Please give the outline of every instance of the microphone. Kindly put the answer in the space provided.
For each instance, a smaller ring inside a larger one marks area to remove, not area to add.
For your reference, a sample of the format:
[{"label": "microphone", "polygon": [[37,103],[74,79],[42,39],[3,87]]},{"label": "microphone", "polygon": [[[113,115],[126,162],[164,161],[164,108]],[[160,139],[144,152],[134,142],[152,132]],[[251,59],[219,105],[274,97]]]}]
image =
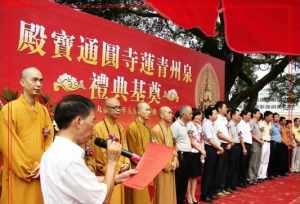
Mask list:
[{"label": "microphone", "polygon": [[[140,156],[125,149],[122,149],[121,151],[121,155],[128,158],[132,161],[136,163],[138,163],[141,159],[141,157]],[[94,142],[95,145],[101,148],[107,148],[107,141],[104,139],[97,137]]]}]

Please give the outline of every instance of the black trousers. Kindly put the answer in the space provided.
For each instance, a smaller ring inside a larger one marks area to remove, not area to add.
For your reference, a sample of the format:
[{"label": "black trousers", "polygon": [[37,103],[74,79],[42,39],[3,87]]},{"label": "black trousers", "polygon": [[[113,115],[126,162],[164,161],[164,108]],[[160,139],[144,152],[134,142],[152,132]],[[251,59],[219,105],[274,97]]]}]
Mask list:
[{"label": "black trousers", "polygon": [[234,144],[230,150],[228,152],[228,167],[226,183],[225,188],[236,189],[237,186],[239,181],[240,162],[241,154],[241,145],[239,144]]},{"label": "black trousers", "polygon": [[190,152],[182,152],[178,151],[179,166],[180,167],[176,169],[175,173],[176,189],[177,203],[180,204],[184,204],[185,202],[185,197],[187,190],[188,180],[190,176],[189,173],[189,167],[191,164],[191,159],[192,153]]},{"label": "black trousers", "polygon": [[227,144],[223,143],[220,145],[223,147],[224,151],[224,153],[220,155],[218,155],[217,163],[216,167],[215,184],[216,193],[217,193],[225,189],[225,187],[227,176],[228,165],[229,163],[228,158],[229,150],[226,149]]},{"label": "black trousers", "polygon": [[281,148],[280,153],[281,151],[280,160],[281,165],[279,170],[280,175],[284,175],[288,173],[289,171],[289,151],[288,146],[283,143],[280,144],[280,150]]},{"label": "black trousers", "polygon": [[247,154],[245,156],[242,151],[242,154],[241,152],[240,163],[240,184],[243,185],[247,184],[248,172],[250,159],[251,153],[251,144],[249,144],[245,143],[245,146],[247,150]]},{"label": "black trousers", "polygon": [[282,147],[281,143],[275,142],[276,141],[271,141],[270,153],[270,157],[268,169],[268,175],[269,177],[278,176],[280,173],[280,171],[282,163]]},{"label": "black trousers", "polygon": [[204,198],[212,196],[215,192],[215,182],[216,168],[218,156],[216,149],[208,145],[205,145],[206,155],[203,172],[201,186],[201,197]]}]

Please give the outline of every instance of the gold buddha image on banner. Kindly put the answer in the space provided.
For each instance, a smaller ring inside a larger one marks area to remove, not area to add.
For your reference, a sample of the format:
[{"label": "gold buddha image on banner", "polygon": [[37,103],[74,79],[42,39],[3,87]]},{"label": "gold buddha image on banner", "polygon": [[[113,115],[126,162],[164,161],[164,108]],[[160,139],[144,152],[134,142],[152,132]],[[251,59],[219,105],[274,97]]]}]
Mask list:
[{"label": "gold buddha image on banner", "polygon": [[220,100],[220,87],[216,73],[213,67],[210,63],[206,63],[208,64],[205,64],[201,71],[198,75],[196,83],[195,92],[195,101],[196,107],[197,107],[203,110],[208,107],[208,106],[213,104],[217,101]]}]

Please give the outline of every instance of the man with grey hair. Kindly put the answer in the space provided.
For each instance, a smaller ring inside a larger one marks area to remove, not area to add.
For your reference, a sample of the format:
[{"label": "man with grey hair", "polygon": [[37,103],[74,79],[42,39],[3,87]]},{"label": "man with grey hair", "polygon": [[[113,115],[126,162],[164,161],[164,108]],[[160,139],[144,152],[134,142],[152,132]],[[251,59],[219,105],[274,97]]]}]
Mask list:
[{"label": "man with grey hair", "polygon": [[[174,154],[172,158],[167,165],[159,175],[155,178],[156,191],[154,203],[157,204],[176,204],[176,195],[175,174],[175,170],[178,166],[178,162],[177,155],[176,151],[174,149]],[[171,109],[166,106],[162,106],[159,111],[160,115],[160,120],[151,130],[151,136],[153,141],[155,141],[159,144],[165,145],[169,147],[175,147],[173,139],[173,135],[170,126],[172,122],[173,117],[173,113]]]},{"label": "man with grey hair", "polygon": [[173,136],[176,142],[176,148],[178,156],[179,162],[179,168],[177,168],[175,172],[176,186],[177,203],[180,204],[184,204],[188,181],[189,175],[190,157],[192,153],[191,151],[192,149],[191,141],[188,135],[187,123],[192,120],[192,110],[191,106],[185,105],[180,109],[180,115],[178,119],[171,125],[171,129],[173,134]]}]

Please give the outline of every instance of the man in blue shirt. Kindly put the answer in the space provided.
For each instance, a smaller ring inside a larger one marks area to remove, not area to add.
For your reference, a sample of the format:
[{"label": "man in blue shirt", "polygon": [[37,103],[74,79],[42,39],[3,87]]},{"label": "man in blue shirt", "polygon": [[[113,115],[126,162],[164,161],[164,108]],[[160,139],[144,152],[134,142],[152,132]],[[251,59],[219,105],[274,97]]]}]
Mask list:
[{"label": "man in blue shirt", "polygon": [[279,176],[280,172],[281,160],[282,155],[281,152],[281,127],[279,123],[279,120],[280,118],[278,113],[274,113],[273,116],[273,120],[271,132],[271,146],[270,159],[268,169],[268,176],[269,178],[273,178]]}]

